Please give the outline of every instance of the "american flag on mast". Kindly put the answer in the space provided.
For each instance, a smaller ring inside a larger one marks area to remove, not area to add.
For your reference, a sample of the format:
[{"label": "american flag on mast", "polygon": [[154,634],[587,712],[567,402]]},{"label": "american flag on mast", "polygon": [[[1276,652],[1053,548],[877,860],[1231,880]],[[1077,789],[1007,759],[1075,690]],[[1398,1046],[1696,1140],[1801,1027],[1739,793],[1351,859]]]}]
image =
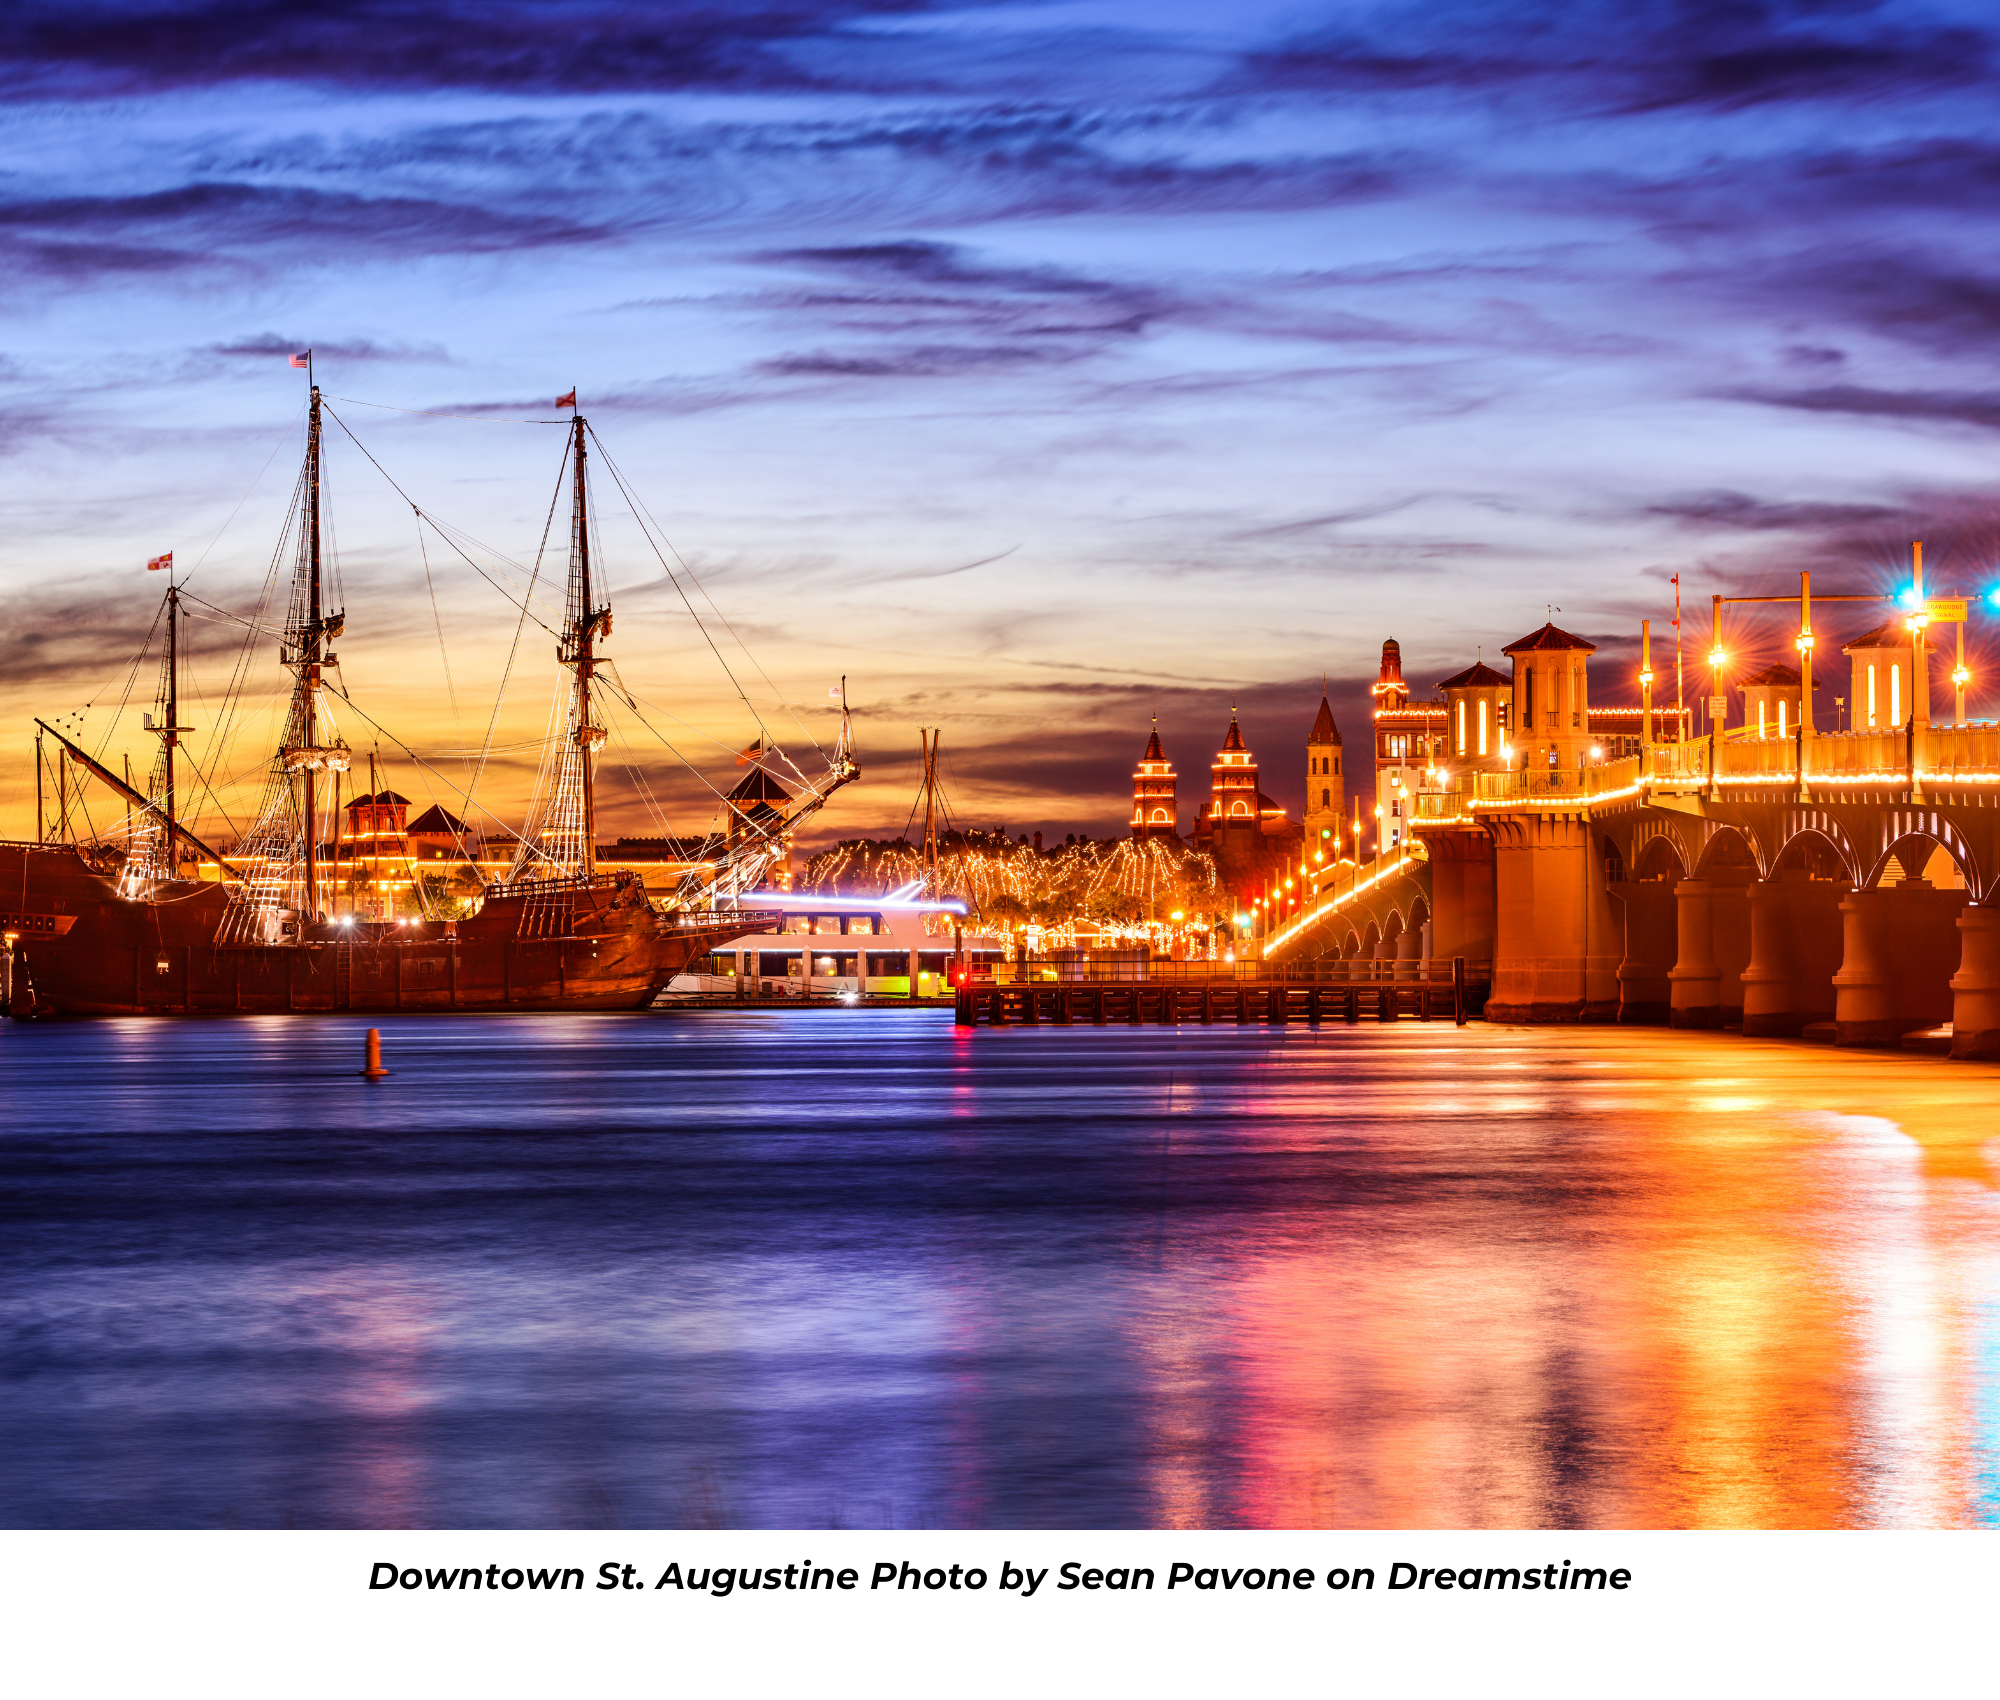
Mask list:
[{"label": "american flag on mast", "polygon": [[289,363],[292,368],[299,369],[309,369],[312,351],[309,349],[304,351],[292,354],[289,358]]},{"label": "american flag on mast", "polygon": [[147,570],[171,570],[173,565],[173,553],[171,550],[147,560]]}]

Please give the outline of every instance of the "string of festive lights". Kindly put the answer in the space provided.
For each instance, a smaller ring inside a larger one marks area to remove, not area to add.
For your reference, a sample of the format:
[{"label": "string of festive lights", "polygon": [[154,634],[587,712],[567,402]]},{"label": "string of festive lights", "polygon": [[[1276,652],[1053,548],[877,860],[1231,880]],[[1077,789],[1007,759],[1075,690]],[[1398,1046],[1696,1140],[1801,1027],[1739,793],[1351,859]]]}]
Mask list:
[{"label": "string of festive lights", "polygon": [[[1160,941],[1164,935],[1206,934],[1234,907],[1220,885],[1213,856],[1187,846],[1157,839],[1083,840],[1043,850],[1001,834],[974,831],[941,836],[934,892],[965,898],[980,923],[996,931],[1028,931],[1034,948],[1067,948],[1083,940]],[[811,858],[798,885],[803,891],[869,895],[925,882],[922,846],[898,840],[850,840]]]}]

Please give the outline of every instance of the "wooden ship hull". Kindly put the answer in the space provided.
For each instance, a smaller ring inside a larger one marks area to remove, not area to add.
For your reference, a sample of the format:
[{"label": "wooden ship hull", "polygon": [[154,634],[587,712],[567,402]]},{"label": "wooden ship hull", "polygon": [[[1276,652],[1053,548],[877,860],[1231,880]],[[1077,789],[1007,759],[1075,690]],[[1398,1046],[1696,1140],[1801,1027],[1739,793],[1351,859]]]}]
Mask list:
[{"label": "wooden ship hull", "polygon": [[10,1012],[24,1016],[190,1015],[629,1010],[648,1007],[671,978],[756,917],[735,912],[660,916],[631,877],[547,882],[498,892],[467,920],[308,925],[301,937],[273,943],[225,943],[230,900],[225,888],[209,882],[163,881],[139,898],[121,893],[116,870],[70,845],[0,844],[0,932],[15,934]]}]

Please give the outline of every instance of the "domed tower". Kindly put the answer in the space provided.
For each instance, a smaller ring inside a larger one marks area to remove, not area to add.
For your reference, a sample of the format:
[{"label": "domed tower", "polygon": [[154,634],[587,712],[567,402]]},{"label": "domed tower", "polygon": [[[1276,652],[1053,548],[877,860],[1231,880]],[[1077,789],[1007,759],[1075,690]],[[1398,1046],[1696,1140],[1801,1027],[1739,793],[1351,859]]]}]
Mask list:
[{"label": "domed tower", "polygon": [[1133,777],[1133,805],[1130,826],[1134,840],[1177,837],[1177,778],[1171,765],[1163,755],[1155,717],[1151,736]]},{"label": "domed tower", "polygon": [[1342,739],[1325,695],[1307,738],[1308,772],[1304,821],[1306,850],[1323,850],[1331,861],[1335,844],[1341,837],[1345,806]]}]

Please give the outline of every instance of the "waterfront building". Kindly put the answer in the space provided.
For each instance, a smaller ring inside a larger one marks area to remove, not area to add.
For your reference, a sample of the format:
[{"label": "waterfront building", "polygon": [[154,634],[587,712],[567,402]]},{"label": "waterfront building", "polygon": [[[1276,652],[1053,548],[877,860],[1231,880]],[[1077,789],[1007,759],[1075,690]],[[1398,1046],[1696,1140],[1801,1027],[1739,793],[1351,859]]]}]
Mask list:
[{"label": "waterfront building", "polygon": [[1416,793],[1426,772],[1443,754],[1447,706],[1440,699],[1414,705],[1402,672],[1399,642],[1391,637],[1383,643],[1378,680],[1371,688],[1375,737],[1375,843],[1370,848],[1393,849],[1408,838]]},{"label": "waterfront building", "polygon": [[411,860],[438,862],[455,860],[477,864],[482,848],[482,837],[480,832],[440,806],[434,805],[407,824],[405,835]]},{"label": "waterfront building", "polygon": [[1133,839],[1177,838],[1177,778],[1170,762],[1164,757],[1155,717],[1151,736],[1133,776],[1133,801],[1129,833]]},{"label": "waterfront building", "polygon": [[1230,725],[1212,767],[1211,798],[1194,825],[1193,842],[1214,857],[1220,882],[1240,900],[1256,895],[1275,872],[1296,861],[1303,831],[1275,801],[1260,791],[1258,765],[1232,710]]}]

